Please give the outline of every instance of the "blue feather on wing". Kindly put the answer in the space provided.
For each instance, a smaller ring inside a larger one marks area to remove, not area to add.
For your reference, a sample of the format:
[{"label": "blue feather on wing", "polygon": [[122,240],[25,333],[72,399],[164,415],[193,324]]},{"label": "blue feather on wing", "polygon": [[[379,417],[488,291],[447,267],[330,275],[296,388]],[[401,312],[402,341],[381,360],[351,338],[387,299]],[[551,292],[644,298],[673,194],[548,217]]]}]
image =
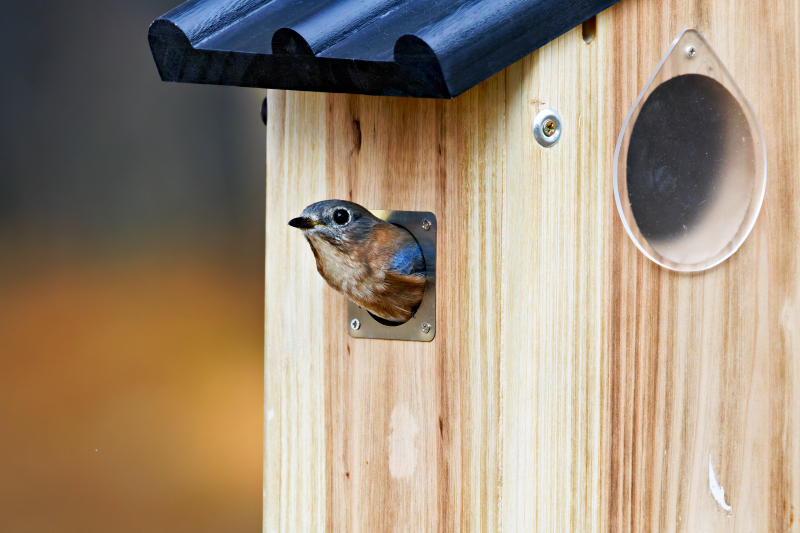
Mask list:
[{"label": "blue feather on wing", "polygon": [[388,269],[404,275],[416,274],[425,272],[425,266],[423,257],[419,245],[415,242],[407,245],[399,249],[393,256]]}]

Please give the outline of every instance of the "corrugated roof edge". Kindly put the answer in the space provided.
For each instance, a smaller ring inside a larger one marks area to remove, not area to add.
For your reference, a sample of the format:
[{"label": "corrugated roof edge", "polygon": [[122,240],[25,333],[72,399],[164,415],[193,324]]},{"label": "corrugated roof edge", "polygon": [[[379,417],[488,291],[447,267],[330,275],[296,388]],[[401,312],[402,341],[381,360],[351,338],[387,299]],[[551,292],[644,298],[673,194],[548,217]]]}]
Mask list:
[{"label": "corrugated roof edge", "polygon": [[[338,0],[334,11],[329,1],[313,0],[299,4],[290,0],[190,0],[151,23],[148,39],[159,73],[164,81],[327,92],[432,98],[453,98],[614,4],[617,0],[405,0]],[[403,20],[396,35],[384,24],[371,24],[388,14]],[[353,27],[341,21],[352,5]],[[335,11],[336,21],[329,21],[327,14]],[[320,42],[337,44],[335,48],[320,46]],[[338,35],[330,35],[334,23]]]}]

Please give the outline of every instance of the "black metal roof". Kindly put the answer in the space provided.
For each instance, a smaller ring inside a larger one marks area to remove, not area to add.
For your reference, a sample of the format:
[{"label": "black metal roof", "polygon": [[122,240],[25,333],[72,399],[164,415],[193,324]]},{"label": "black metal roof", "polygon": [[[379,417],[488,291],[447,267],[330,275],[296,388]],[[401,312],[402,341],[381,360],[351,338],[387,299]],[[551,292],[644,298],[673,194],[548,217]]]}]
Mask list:
[{"label": "black metal roof", "polygon": [[618,1],[614,0],[190,0],[155,20],[150,26],[149,43],[163,81],[378,95],[453,98]]}]

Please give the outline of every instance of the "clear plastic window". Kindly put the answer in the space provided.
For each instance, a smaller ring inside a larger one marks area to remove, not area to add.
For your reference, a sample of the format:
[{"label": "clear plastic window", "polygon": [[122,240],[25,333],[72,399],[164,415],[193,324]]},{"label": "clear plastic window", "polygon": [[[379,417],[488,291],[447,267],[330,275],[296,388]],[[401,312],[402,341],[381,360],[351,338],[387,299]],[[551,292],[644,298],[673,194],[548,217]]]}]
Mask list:
[{"label": "clear plastic window", "polygon": [[674,270],[695,271],[709,268],[723,261],[737,250],[752,229],[763,201],[766,182],[766,156],[762,132],[752,108],[716,55],[700,33],[695,30],[685,30],[673,43],[628,114],[618,140],[614,164],[614,187],[617,206],[627,232],[641,250],[656,263]]}]

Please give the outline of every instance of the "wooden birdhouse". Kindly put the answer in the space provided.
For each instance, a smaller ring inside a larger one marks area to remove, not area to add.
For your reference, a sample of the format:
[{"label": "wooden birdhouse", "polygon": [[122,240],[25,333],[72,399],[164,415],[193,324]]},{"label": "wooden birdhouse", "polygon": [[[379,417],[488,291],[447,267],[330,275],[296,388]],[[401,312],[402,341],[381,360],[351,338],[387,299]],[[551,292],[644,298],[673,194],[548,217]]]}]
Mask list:
[{"label": "wooden birdhouse", "polygon": [[[153,22],[148,39],[162,80],[267,88],[264,532],[517,531],[796,531],[800,517],[800,208],[800,153],[796,139],[800,122],[800,8],[795,0],[755,3],[742,0],[404,0],[191,0]],[[301,235],[286,224],[306,206],[323,199],[343,199],[377,210],[430,214],[435,224],[435,302],[428,339],[363,338],[345,299],[325,284]]]}]

